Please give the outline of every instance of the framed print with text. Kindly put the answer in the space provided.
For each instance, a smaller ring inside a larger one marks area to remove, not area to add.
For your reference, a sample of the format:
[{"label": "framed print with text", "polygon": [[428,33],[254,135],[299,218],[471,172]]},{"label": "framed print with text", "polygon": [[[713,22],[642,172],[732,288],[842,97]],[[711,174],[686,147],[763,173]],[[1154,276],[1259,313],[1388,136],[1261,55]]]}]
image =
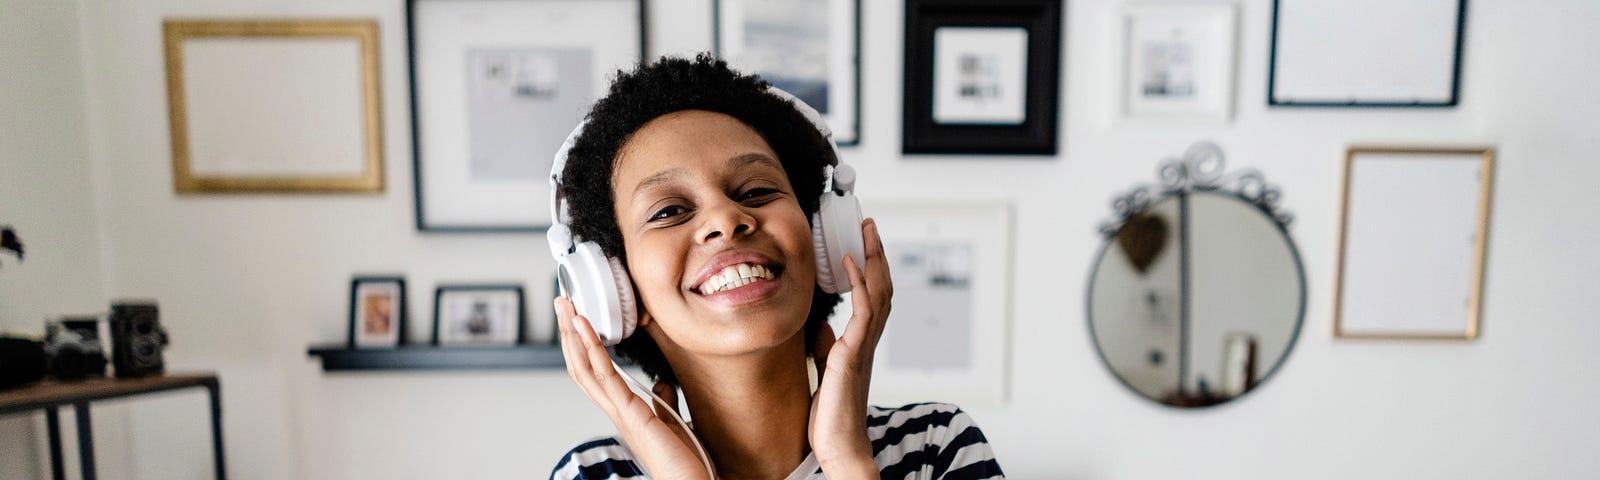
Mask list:
[{"label": "framed print with text", "polygon": [[858,145],[860,133],[860,0],[713,0],[713,30],[715,54],[740,72],[758,74],[773,85],[796,96],[821,114],[831,130],[838,146]]},{"label": "framed print with text", "polygon": [[378,24],[372,20],[289,20],[285,21],[174,19],[163,22],[174,189],[180,194],[253,193],[380,193],[384,188],[378,62]]},{"label": "framed print with text", "polygon": [[1345,338],[1474,340],[1479,336],[1495,151],[1487,148],[1388,148],[1359,147],[1348,150],[1335,307],[1334,337]]},{"label": "framed print with text", "polygon": [[1137,120],[1197,120],[1226,121],[1231,117],[1234,93],[1235,12],[1232,4],[1187,4],[1183,5],[1139,5],[1127,7],[1124,12],[1124,39],[1123,112],[1126,118]]},{"label": "framed print with text", "polygon": [[1004,0],[979,4],[953,0],[908,0],[906,6],[903,135],[903,153],[1055,155],[1057,148],[1059,62],[1062,16],[1061,0]]},{"label": "framed print with text", "polygon": [[644,51],[644,9],[642,0],[408,0],[408,10],[417,230],[426,231],[535,232],[550,226],[549,174],[554,154],[591,105],[606,89],[608,75],[636,64]]}]

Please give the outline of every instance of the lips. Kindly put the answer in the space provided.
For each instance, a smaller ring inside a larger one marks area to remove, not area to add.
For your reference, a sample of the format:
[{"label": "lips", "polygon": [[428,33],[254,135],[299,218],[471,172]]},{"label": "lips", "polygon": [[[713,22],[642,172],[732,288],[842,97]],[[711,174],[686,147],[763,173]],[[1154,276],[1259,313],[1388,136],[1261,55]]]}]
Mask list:
[{"label": "lips", "polygon": [[767,283],[781,275],[784,268],[765,255],[752,250],[733,250],[715,256],[703,266],[689,289],[701,295],[715,295],[728,292],[752,284]]}]

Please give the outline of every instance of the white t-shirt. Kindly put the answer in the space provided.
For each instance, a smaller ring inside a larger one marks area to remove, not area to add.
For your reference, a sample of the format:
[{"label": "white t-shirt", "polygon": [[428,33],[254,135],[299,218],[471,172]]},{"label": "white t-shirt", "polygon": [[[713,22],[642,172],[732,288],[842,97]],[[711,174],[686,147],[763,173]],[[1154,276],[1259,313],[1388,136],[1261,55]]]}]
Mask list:
[{"label": "white t-shirt", "polygon": [[[985,438],[970,416],[954,405],[942,403],[918,403],[895,408],[869,407],[867,429],[881,478],[930,480],[935,479],[978,479],[1005,478]],[[551,480],[597,480],[647,478],[631,451],[614,436],[584,442],[566,453],[551,472]],[[825,479],[814,454],[809,454],[786,479],[791,480],[810,480]]]}]

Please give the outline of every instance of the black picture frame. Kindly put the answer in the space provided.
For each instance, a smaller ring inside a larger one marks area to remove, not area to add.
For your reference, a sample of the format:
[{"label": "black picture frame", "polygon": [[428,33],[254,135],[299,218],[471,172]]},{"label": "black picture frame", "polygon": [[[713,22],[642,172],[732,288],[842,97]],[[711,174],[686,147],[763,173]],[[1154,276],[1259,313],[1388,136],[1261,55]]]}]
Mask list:
[{"label": "black picture frame", "polygon": [[1453,108],[1459,104],[1463,48],[1466,25],[1467,0],[1455,0],[1456,14],[1453,20],[1454,33],[1452,53],[1453,57],[1449,62],[1450,67],[1449,92],[1444,101],[1426,101],[1422,100],[1404,101],[1365,99],[1357,96],[1336,100],[1330,98],[1298,100],[1279,100],[1280,83],[1279,78],[1280,58],[1280,34],[1284,0],[1273,0],[1273,7],[1268,72],[1267,104],[1272,107],[1301,107],[1324,108],[1334,107],[1381,108]]},{"label": "black picture frame", "polygon": [[361,305],[361,293],[363,284],[394,284],[397,294],[395,322],[392,327],[395,331],[396,338],[393,347],[405,346],[408,342],[406,330],[408,313],[407,293],[405,280],[403,276],[395,275],[359,275],[353,277],[350,284],[346,348],[354,349],[359,348],[380,348],[369,345],[358,345],[358,337],[357,326],[360,321]]},{"label": "black picture frame", "polygon": [[[419,31],[419,4],[472,5],[497,12],[516,12],[523,17],[529,16],[515,7],[543,3],[578,8],[598,8],[610,4],[631,5],[637,12],[638,56],[622,61],[607,61],[612,55],[597,55],[594,60],[608,66],[593,82],[606,83],[614,68],[629,68],[648,55],[648,12],[645,0],[509,0],[494,2],[468,2],[457,0],[406,0],[405,5],[412,158],[415,230],[426,233],[539,233],[547,230],[553,220],[546,218],[551,208],[546,204],[548,183],[544,172],[537,172],[537,179],[515,179],[520,184],[508,190],[504,187],[489,189],[456,187],[454,193],[428,187],[429,164],[436,162],[470,162],[465,151],[459,152],[446,148],[442,151],[464,158],[427,158],[431,151],[425,137],[436,136],[425,118],[438,116],[425,111],[429,95],[439,95],[426,80],[433,68],[459,68],[452,62],[419,60],[419,47],[427,34]],[[473,192],[497,191],[503,198],[477,199],[475,205],[499,205],[494,208],[516,211],[491,220],[451,218],[439,212],[430,212],[430,203],[446,201],[439,198],[470,197]],[[582,44],[582,38],[543,38],[546,25],[523,25],[518,32],[526,32],[527,40],[542,39],[537,45],[522,45],[502,40],[473,47],[569,47]],[[539,198],[538,206],[521,206],[520,199],[527,197]],[[558,138],[564,138],[579,119],[574,119],[572,125],[560,130]],[[479,12],[478,17],[503,17],[493,12]],[[450,128],[470,132],[467,126],[447,124]],[[575,21],[562,19],[538,17],[556,23]],[[604,37],[605,30],[597,27],[593,35]],[[604,27],[617,26],[619,22],[605,22]],[[555,149],[551,148],[547,155],[553,159]]]},{"label": "black picture frame", "polygon": [[513,284],[452,284],[436,286],[434,296],[430,344],[437,346],[445,345],[441,340],[441,326],[442,322],[441,309],[444,297],[449,292],[514,292],[516,299],[516,327],[515,340],[511,343],[485,343],[485,345],[521,345],[527,342],[527,312],[526,297],[522,286]]},{"label": "black picture frame", "polygon": [[[846,22],[836,22],[838,15],[829,15],[828,28],[846,27],[851,29],[847,36],[849,43],[842,51],[830,48],[829,59],[830,65],[837,65],[833,56],[847,56],[849,69],[847,90],[850,98],[835,102],[830,99],[827,103],[849,109],[840,121],[826,106],[810,105],[821,113],[828,122],[838,146],[856,146],[860,144],[862,132],[861,91],[861,45],[862,39],[861,0],[836,0],[828,3],[845,3],[849,5],[844,12],[850,18]],[[723,25],[729,15],[726,4],[737,0],[712,0],[713,55],[731,62],[735,60],[726,57],[729,49],[725,42],[730,41]],[[830,79],[828,86],[829,95],[845,89],[835,85]],[[788,91],[805,100],[805,91]],[[783,88],[781,80],[768,78],[774,85]],[[766,76],[761,70],[743,72]],[[735,69],[742,66],[734,64]]]},{"label": "black picture frame", "polygon": [[[907,0],[905,7],[905,26],[904,103],[902,152],[908,154],[983,154],[1056,155],[1058,146],[1057,136],[1063,6],[1061,0],[993,0],[982,2],[963,0]],[[1021,27],[1027,31],[1025,98],[1025,114],[1021,124],[1009,125],[965,124],[941,124],[934,121],[935,30],[941,27]]]}]

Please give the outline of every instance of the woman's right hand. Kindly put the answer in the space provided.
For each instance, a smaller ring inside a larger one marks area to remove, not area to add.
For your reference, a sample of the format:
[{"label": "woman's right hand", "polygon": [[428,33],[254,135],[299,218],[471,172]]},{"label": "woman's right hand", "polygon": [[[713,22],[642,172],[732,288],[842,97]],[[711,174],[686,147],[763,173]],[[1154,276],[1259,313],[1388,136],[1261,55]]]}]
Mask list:
[{"label": "woman's right hand", "polygon": [[[560,342],[569,375],[587,397],[605,412],[650,478],[661,480],[684,479],[709,480],[706,468],[691,445],[690,433],[683,430],[665,409],[677,407],[663,407],[659,412],[649,403],[632,391],[613,365],[607,352],[587,319],[577,314],[571,300],[559,297],[554,300],[560,332]],[[658,384],[656,391],[666,393]]]}]

